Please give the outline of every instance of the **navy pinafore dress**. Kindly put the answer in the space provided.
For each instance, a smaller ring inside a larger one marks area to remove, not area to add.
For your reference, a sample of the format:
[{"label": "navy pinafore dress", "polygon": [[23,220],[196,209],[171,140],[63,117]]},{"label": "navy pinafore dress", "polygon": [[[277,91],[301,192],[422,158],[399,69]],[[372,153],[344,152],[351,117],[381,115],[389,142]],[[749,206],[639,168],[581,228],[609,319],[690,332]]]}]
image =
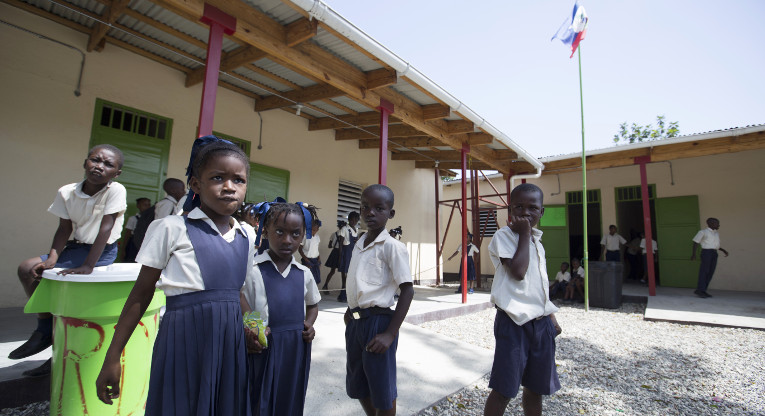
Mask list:
[{"label": "navy pinafore dress", "polygon": [[[349,230],[349,244],[341,247],[343,253],[343,257],[338,267],[338,271],[342,273],[347,273],[349,269],[354,247],[359,237],[351,235]],[[357,236],[358,234],[358,228],[357,230]]]},{"label": "navy pinafore dress", "polygon": [[249,415],[246,372],[246,351],[240,302],[240,291],[250,264],[248,238],[238,233],[230,244],[205,221],[185,218],[187,232],[195,251],[206,290],[167,297],[166,311],[161,322],[153,353],[148,396],[145,415]]},{"label": "navy pinafore dress", "polygon": [[292,265],[287,277],[282,276],[272,262],[267,261],[257,265],[261,272],[268,302],[269,326],[271,333],[268,337],[268,348],[261,353],[247,354],[247,365],[250,395],[253,416],[285,416],[302,415],[309,376],[311,356],[311,343],[304,342],[302,336],[305,317],[304,306],[304,270]]}]

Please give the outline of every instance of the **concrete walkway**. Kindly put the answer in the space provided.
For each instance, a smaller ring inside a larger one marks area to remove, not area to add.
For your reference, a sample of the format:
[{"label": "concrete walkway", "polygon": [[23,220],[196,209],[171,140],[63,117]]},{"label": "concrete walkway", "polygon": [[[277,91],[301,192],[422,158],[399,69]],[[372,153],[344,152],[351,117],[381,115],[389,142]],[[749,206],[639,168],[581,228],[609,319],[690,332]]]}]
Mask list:
[{"label": "concrete walkway", "polygon": [[[494,351],[469,345],[419,327],[419,323],[471,313],[490,307],[488,292],[478,292],[468,296],[468,303],[463,305],[459,294],[453,293],[454,289],[442,288],[416,287],[414,301],[400,333],[398,352],[398,414],[406,415],[415,413],[448,395],[474,382],[490,371]],[[656,297],[648,297],[648,288],[644,286],[625,284],[623,294],[633,300],[647,299],[645,319],[693,324],[702,324],[765,329],[765,293],[712,291],[713,298],[701,299],[695,296],[692,289],[658,288]],[[343,314],[347,305],[334,301],[338,292],[334,291],[324,296],[316,326],[317,335],[312,349],[312,365],[306,405],[306,415],[361,415],[360,404],[345,395],[345,355]],[[20,361],[7,360],[7,355],[27,338],[35,326],[35,316],[23,314],[21,308],[0,309],[0,383],[15,390],[28,388],[28,379],[20,379],[21,372],[40,364],[50,355],[50,349],[28,359]],[[12,395],[18,400],[24,392],[3,388],[1,396]],[[0,408],[9,403],[0,396]]]}]

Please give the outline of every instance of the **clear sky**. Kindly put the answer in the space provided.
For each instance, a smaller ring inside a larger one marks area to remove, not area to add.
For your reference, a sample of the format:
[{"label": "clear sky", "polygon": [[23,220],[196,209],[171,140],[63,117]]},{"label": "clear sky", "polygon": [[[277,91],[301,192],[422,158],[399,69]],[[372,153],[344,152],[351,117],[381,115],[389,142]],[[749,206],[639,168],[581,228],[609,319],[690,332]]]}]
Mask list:
[{"label": "clear sky", "polygon": [[[585,127],[587,149],[610,147],[621,122],[655,125],[656,115],[665,115],[668,121],[679,121],[681,135],[765,123],[765,0],[733,0],[725,2],[702,0],[581,0],[589,17],[587,36],[581,45]],[[581,126],[577,55],[569,60],[570,50],[558,40],[549,40],[573,8],[574,0],[387,0],[378,2],[355,0],[324,0],[333,9],[401,57],[537,157],[581,151]]]}]

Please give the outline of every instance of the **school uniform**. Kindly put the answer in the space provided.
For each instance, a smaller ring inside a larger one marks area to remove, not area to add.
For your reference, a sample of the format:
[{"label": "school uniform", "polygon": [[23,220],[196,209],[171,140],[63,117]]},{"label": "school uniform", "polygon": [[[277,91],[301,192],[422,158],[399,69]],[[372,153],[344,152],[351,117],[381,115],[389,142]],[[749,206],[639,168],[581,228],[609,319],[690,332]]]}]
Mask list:
[{"label": "school uniform", "polygon": [[624,245],[628,242],[621,235],[617,234],[612,235],[607,233],[602,239],[600,244],[606,247],[606,252],[605,261],[613,261],[620,262],[620,245]]},{"label": "school uniform", "polygon": [[[645,238],[642,238],[639,246],[641,249],[642,253],[643,265],[643,269],[646,274],[648,271],[647,255],[646,240]],[[652,240],[652,251],[654,255],[654,262],[656,262],[656,258],[655,256],[658,249],[656,240]]]},{"label": "school uniform", "polygon": [[[123,262],[135,262],[135,257],[138,251],[135,247],[133,243],[133,236],[132,235],[124,242],[124,255]],[[126,222],[125,229],[133,232],[137,226],[138,220],[140,217],[140,213],[136,214],[136,215],[129,217]]]},{"label": "school uniform", "polygon": [[222,235],[210,218],[197,207],[187,217],[171,215],[151,223],[136,261],[143,265],[162,270],[162,275],[156,286],[164,291],[167,298],[166,311],[161,322],[153,353],[146,410],[146,415],[244,415],[248,414],[246,387],[246,351],[240,302],[240,291],[247,275],[251,274],[255,235],[246,235],[239,223],[231,219],[231,229]]},{"label": "school uniform", "polygon": [[303,252],[308,259],[307,263],[301,259],[301,263],[310,269],[310,270],[317,285],[321,280],[321,265],[319,259],[319,249],[321,241],[320,237],[317,235],[313,235],[311,239],[304,238],[302,245],[303,249]]},{"label": "school uniform", "polygon": [[[60,218],[71,220],[73,228],[72,240],[68,241],[64,249],[57,260],[56,267],[67,268],[79,267],[84,263],[98,235],[101,223],[105,215],[117,214],[105,247],[95,266],[103,266],[112,264],[116,258],[118,250],[117,240],[120,238],[124,222],[124,213],[127,207],[126,198],[126,190],[122,184],[112,181],[92,196],[86,194],[81,190],[85,181],[62,186],[58,191],[56,196],[48,211]],[[43,261],[47,260],[48,254],[40,255]]]},{"label": "school uniform", "polygon": [[389,325],[393,315],[394,296],[398,287],[402,284],[412,282],[408,253],[405,245],[390,236],[387,230],[383,230],[371,243],[364,247],[364,239],[359,240],[354,247],[347,282],[347,301],[352,317],[345,330],[347,359],[346,389],[348,396],[354,399],[371,398],[374,407],[378,409],[390,409],[393,401],[397,397],[396,378],[396,356],[398,333],[387,351],[381,354],[367,352],[365,347],[376,335],[385,331]]},{"label": "school uniform", "polygon": [[[468,244],[467,263],[467,280],[472,281],[476,280],[476,271],[473,255],[480,252],[474,244]],[[459,278],[461,282],[462,270],[462,262],[460,261]],[[460,243],[455,251],[460,252],[463,246]]]},{"label": "school uniform", "polygon": [[342,246],[340,249],[342,252],[342,257],[339,262],[338,269],[341,273],[348,273],[350,263],[352,260],[352,256],[354,251],[354,247],[358,239],[358,229],[354,228],[349,225],[345,225],[340,231],[339,235],[343,238]]},{"label": "school uniform", "polygon": [[271,333],[268,337],[268,347],[261,352],[247,355],[248,384],[253,416],[279,416],[302,415],[309,376],[311,356],[311,343],[305,343],[301,335],[304,328],[306,305],[316,305],[321,299],[316,283],[309,269],[293,260],[281,274],[267,252],[255,256],[252,276],[248,276],[243,293],[252,309],[259,312],[264,324],[270,328]]},{"label": "school uniform", "polygon": [[558,271],[554,283],[550,286],[549,293],[549,298],[552,299],[559,292],[565,290],[569,283],[571,279],[571,275],[568,271],[564,272]]},{"label": "school uniform", "polygon": [[718,255],[718,251],[720,247],[719,231],[708,228],[699,231],[694,237],[693,241],[701,246],[701,252],[700,256],[701,262],[699,270],[697,285],[697,290],[705,293],[710,283],[717,265]]},{"label": "school uniform", "polygon": [[176,207],[178,202],[175,198],[170,195],[166,195],[162,200],[158,201],[155,205],[155,220],[164,218],[170,215],[174,215],[178,212]]},{"label": "school uniform", "polygon": [[544,248],[541,243],[542,231],[533,227],[529,245],[529,262],[526,274],[523,280],[519,281],[510,276],[509,269],[502,264],[501,258],[514,258],[519,242],[519,235],[506,226],[495,233],[489,245],[490,258],[496,270],[490,299],[497,309],[494,327],[496,346],[489,387],[509,398],[515,397],[521,384],[539,394],[549,395],[560,389],[555,363],[555,327],[549,315],[559,310],[549,299],[549,291]]},{"label": "school uniform", "polygon": [[339,257],[340,253],[339,240],[338,238],[339,234],[339,230],[334,233],[330,241],[331,251],[325,263],[325,266],[331,268],[339,268]]}]

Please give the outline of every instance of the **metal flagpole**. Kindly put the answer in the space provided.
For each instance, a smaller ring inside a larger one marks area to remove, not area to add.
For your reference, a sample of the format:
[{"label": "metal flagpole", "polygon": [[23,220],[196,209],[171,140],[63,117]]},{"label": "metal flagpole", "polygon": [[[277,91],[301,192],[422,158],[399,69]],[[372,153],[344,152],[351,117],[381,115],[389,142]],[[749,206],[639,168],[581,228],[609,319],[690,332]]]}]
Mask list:
[{"label": "metal flagpole", "polygon": [[583,189],[582,195],[583,211],[583,239],[584,249],[582,261],[582,266],[585,272],[584,281],[585,311],[589,311],[589,301],[588,268],[588,228],[587,221],[588,217],[587,212],[588,199],[587,195],[586,172],[585,136],[584,118],[583,109],[582,79],[581,70],[581,43],[577,49],[579,68],[580,100],[581,118],[582,144],[582,167]]}]

